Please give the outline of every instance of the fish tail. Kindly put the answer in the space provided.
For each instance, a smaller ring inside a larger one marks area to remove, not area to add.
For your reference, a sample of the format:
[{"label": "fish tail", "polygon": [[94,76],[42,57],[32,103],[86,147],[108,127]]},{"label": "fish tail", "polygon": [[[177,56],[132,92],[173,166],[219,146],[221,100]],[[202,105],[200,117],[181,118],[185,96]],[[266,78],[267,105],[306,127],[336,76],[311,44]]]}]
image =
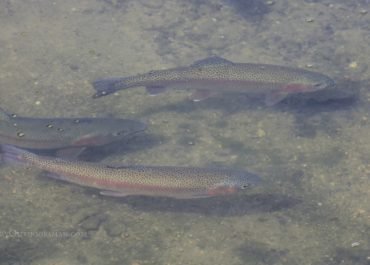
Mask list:
[{"label": "fish tail", "polygon": [[31,156],[36,156],[36,155],[24,150],[11,145],[8,145],[4,144],[0,146],[1,150],[0,157],[2,162],[8,163],[23,164],[28,164],[30,155]]},{"label": "fish tail", "polygon": [[122,78],[109,78],[105,79],[95,80],[92,84],[94,88],[97,92],[93,95],[93,98],[97,98],[111,94],[115,92],[120,89],[124,88],[125,86],[125,80]]}]

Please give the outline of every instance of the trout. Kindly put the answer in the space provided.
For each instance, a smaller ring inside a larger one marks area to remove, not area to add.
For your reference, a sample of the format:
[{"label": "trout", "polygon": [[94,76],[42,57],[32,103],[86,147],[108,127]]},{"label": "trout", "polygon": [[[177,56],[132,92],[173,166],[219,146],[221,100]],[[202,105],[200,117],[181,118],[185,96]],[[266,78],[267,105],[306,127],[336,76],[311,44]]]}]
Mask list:
[{"label": "trout", "polygon": [[97,163],[66,160],[59,158],[40,156],[10,145],[1,145],[2,152],[1,156],[3,161],[8,162],[15,162],[23,164],[27,166],[32,166],[51,173],[51,177],[68,182],[101,190],[102,195],[114,196],[121,197],[131,195],[136,195],[170,197],[180,199],[184,199],[201,198],[224,195],[233,194],[241,190],[248,189],[256,185],[260,182],[260,177],[252,173],[244,171],[225,169],[185,167],[155,166],[113,166]]},{"label": "trout", "polygon": [[128,136],[146,129],[146,124],[139,121],[127,119],[103,118],[42,118],[20,117],[13,114],[11,115],[0,109],[0,143],[14,145],[22,148],[35,149],[52,149],[61,151],[66,150],[80,152],[86,147],[105,145],[112,142],[121,140]]},{"label": "trout", "polygon": [[195,89],[195,91],[191,96],[192,101],[199,101],[218,94],[226,92],[259,93],[265,95],[265,103],[270,106],[280,102],[290,94],[312,92],[335,86],[334,80],[323,74],[302,69],[276,65],[244,63],[235,63],[219,57],[210,57],[196,62],[189,66],[162,70],[152,71],[142,74],[120,78],[112,78],[97,80],[93,82],[93,86],[96,91],[92,98],[97,98],[111,94],[119,90],[135,87],[144,86],[151,95],[156,95],[164,91],[168,88],[187,89]]}]

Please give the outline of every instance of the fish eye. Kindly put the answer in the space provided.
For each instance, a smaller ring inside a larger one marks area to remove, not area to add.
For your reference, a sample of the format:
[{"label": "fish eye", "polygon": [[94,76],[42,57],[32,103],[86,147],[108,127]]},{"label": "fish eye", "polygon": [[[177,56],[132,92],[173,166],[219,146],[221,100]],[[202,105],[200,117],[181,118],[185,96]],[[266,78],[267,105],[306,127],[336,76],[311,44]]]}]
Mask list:
[{"label": "fish eye", "polygon": [[124,131],[120,131],[112,133],[112,135],[116,137],[121,135],[124,134]]}]

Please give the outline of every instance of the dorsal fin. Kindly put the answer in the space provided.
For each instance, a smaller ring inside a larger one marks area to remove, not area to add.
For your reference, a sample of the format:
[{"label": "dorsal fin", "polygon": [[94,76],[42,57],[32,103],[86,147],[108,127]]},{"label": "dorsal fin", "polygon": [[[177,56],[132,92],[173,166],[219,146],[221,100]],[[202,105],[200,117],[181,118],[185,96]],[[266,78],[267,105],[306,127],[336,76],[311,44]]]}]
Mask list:
[{"label": "dorsal fin", "polygon": [[196,61],[190,66],[205,66],[222,65],[230,65],[234,63],[230,61],[220,57],[216,56],[211,56],[213,57],[210,57]]},{"label": "dorsal fin", "polygon": [[129,168],[129,166],[123,165],[105,165],[106,168],[119,169]]},{"label": "dorsal fin", "polygon": [[0,121],[10,121],[11,117],[10,115],[1,108],[0,109]]}]

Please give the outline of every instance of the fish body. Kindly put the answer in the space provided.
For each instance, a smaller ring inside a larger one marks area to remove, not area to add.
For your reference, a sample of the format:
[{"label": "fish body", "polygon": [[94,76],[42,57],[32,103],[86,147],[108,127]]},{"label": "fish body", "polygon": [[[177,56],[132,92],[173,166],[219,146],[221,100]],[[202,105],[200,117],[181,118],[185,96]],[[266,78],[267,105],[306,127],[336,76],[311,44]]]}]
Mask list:
[{"label": "fish body", "polygon": [[110,94],[122,89],[134,87],[144,86],[150,94],[155,95],[162,92],[167,88],[196,89],[192,96],[193,101],[198,101],[214,95],[225,92],[233,92],[262,93],[266,95],[266,104],[271,105],[275,104],[283,99],[290,94],[312,92],[334,86],[334,81],[325,75],[303,69],[276,65],[244,63],[235,63],[219,57],[211,57],[196,62],[187,67],[182,67],[164,70],[151,71],[147,73],[121,78],[111,78],[94,81],[93,85],[96,91],[94,98],[96,98]]},{"label": "fish body", "polygon": [[104,145],[112,142],[120,140],[134,133],[145,130],[146,126],[143,122],[127,119],[101,118],[41,118],[19,117],[15,115],[10,115],[0,109],[0,143],[15,145],[19,147],[33,149],[59,149],[83,147]]},{"label": "fish body", "polygon": [[259,183],[261,179],[256,175],[249,172],[225,169],[195,168],[187,167],[145,166],[127,166],[117,167],[96,163],[65,160],[59,158],[40,156],[18,148],[8,145],[2,145],[2,160],[9,162],[16,162],[31,166],[50,172],[54,178],[77,184],[83,186],[96,188],[102,190],[100,194],[114,196],[140,195],[169,197],[181,199],[201,198],[222,195],[232,194],[240,190],[249,188]]}]

